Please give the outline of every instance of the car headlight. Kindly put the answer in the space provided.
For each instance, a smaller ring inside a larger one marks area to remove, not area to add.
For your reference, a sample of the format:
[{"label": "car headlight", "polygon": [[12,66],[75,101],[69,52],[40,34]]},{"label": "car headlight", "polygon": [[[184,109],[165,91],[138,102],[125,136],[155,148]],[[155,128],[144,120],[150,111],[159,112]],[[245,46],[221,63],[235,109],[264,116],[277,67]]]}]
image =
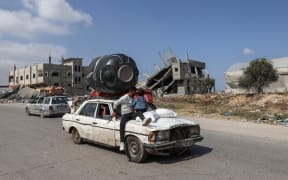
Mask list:
[{"label": "car headlight", "polygon": [[163,131],[158,131],[156,138],[157,141],[163,141],[171,139],[170,138],[170,131],[169,130],[165,130]]},{"label": "car headlight", "polygon": [[191,137],[197,135],[201,134],[200,133],[200,127],[198,126],[193,126],[189,128],[189,136]]},{"label": "car headlight", "polygon": [[170,131],[168,130],[165,130],[161,131],[151,131],[148,136],[148,141],[151,142],[163,141],[167,141],[170,140]]}]

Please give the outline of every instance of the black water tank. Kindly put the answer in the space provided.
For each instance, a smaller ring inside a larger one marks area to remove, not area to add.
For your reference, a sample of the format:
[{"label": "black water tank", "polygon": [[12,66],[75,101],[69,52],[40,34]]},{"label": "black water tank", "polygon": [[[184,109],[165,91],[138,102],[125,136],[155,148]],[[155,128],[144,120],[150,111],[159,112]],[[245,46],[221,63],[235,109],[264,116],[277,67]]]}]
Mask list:
[{"label": "black water tank", "polygon": [[112,55],[107,55],[99,57],[93,59],[88,68],[88,72],[90,75],[88,78],[89,82],[89,86],[101,92],[113,94],[122,94],[127,92],[129,88],[135,86],[138,80],[139,72],[135,62],[132,58],[124,54],[110,54]]}]

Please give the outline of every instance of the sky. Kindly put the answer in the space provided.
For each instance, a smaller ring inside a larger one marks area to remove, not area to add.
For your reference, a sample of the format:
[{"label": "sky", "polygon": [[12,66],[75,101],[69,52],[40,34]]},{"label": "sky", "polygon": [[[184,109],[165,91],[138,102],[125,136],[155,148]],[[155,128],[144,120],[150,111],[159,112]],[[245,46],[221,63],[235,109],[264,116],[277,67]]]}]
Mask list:
[{"label": "sky", "polygon": [[235,63],[251,61],[259,57],[274,58],[288,57],[288,1],[284,0],[173,0],[0,0],[0,85],[8,85],[8,72],[13,69],[14,64],[19,68],[36,64],[48,62],[48,56],[52,55],[52,63],[60,63],[61,57],[67,58],[74,57],[83,58],[86,66],[94,57],[115,53],[124,53],[134,59],[140,72],[139,79],[145,80],[143,73],[151,74],[155,73],[155,66],[164,67],[158,53],[161,53],[165,58],[173,54],[184,61],[188,52],[190,59],[206,62],[206,71],[216,80],[216,89],[220,91],[224,90],[224,72]]}]

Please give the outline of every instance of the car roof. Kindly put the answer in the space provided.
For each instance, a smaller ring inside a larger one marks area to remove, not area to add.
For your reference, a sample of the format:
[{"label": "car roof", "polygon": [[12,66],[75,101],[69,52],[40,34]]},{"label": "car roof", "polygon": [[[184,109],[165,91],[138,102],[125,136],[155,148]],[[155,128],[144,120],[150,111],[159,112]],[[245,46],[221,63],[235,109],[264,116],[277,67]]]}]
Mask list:
[{"label": "car roof", "polygon": [[91,99],[86,101],[91,102],[97,102],[110,103],[114,103],[115,101],[116,100],[106,99]]},{"label": "car roof", "polygon": [[68,97],[66,96],[47,96],[45,97],[49,98],[52,97],[50,98],[56,97],[54,98],[63,97]]}]

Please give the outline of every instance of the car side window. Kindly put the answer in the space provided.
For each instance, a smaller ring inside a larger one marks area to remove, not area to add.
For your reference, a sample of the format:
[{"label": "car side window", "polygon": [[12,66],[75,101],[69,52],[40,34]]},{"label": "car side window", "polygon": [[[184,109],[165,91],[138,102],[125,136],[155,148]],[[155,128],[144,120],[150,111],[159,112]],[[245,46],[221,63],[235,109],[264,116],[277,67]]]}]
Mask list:
[{"label": "car side window", "polygon": [[45,98],[44,103],[45,104],[50,104],[50,98]]},{"label": "car side window", "polygon": [[52,104],[67,104],[67,103],[64,98],[65,97],[53,97],[52,100]]},{"label": "car side window", "polygon": [[108,104],[100,103],[99,102],[97,110],[97,114],[96,117],[101,119],[110,120],[111,118],[111,113],[109,107],[109,105]]},{"label": "car side window", "polygon": [[37,103],[38,104],[42,104],[44,100],[44,97],[43,97],[39,98],[39,99]]},{"label": "car side window", "polygon": [[83,108],[80,110],[79,115],[87,116],[90,117],[94,117],[94,115],[97,105],[97,103],[88,103],[86,104],[85,104]]}]

